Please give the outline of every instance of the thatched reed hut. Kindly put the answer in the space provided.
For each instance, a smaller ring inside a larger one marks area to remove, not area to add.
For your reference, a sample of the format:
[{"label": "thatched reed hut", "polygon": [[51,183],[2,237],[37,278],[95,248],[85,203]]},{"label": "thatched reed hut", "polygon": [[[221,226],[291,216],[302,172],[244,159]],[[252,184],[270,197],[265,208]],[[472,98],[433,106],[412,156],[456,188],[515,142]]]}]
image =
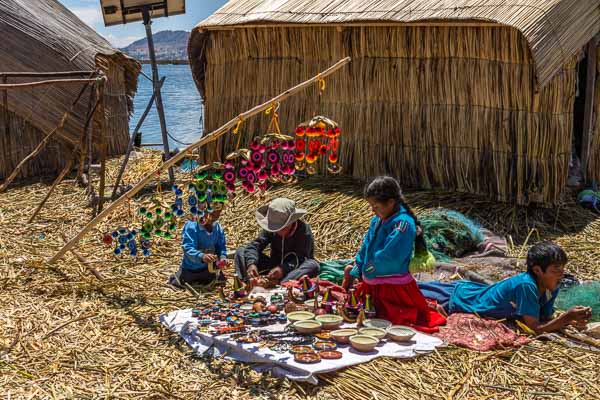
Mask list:
[{"label": "thatched reed hut", "polygon": [[[312,75],[345,56],[352,56],[352,64],[328,80],[326,90],[319,100],[316,89],[288,100],[281,107],[282,126],[288,130],[317,111],[339,121],[345,133],[339,160],[349,174],[363,178],[383,173],[396,174],[406,186],[445,189],[487,194],[501,201],[554,204],[559,202],[566,186],[574,139],[583,134],[575,129],[577,86],[587,87],[577,76],[588,44],[600,30],[600,2],[596,0],[529,0],[513,1],[471,0],[425,1],[403,0],[372,2],[341,0],[233,0],[195,27],[190,37],[189,50],[192,72],[205,103],[205,128],[210,131],[235,115]],[[600,139],[596,128],[589,165],[598,177]],[[245,129],[259,133],[269,124],[265,118],[245,122]],[[219,143],[221,152],[234,146],[231,137]]]},{"label": "thatched reed hut", "polygon": [[[133,107],[132,99],[135,94],[140,66],[138,62],[113,49],[108,42],[56,0],[2,0],[0,6],[0,83],[14,84],[55,78],[51,77],[39,78],[7,76],[2,73],[86,71],[102,70],[107,77],[104,93],[104,113],[98,112],[94,116],[92,137],[95,155],[101,146],[107,145],[108,156],[124,152],[127,146],[129,132],[128,123]],[[15,90],[0,90],[0,182],[37,146],[44,137],[58,125],[64,113],[69,109],[84,85],[68,85],[59,83],[48,86]],[[56,172],[72,155],[74,146],[80,141],[90,104],[91,89],[86,91],[63,128],[58,132],[46,148],[34,159],[27,163],[21,171],[21,176],[30,176]]]}]

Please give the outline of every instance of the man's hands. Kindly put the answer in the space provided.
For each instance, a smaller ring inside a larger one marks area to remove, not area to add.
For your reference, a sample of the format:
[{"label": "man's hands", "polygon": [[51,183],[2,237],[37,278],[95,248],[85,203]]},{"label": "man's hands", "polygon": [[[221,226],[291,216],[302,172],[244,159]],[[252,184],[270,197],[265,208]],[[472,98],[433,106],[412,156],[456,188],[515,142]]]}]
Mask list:
[{"label": "man's hands", "polygon": [[256,265],[255,264],[251,264],[247,269],[247,274],[249,278],[258,278],[259,276],[258,269]]},{"label": "man's hands", "polygon": [[261,277],[255,264],[251,264],[247,269],[248,282],[251,288],[252,287],[258,286],[267,288],[275,285],[284,277],[284,273],[283,268],[279,266],[271,269],[267,275]]},{"label": "man's hands", "polygon": [[278,281],[282,279],[284,274],[282,267],[278,266],[274,268],[270,270],[271,271],[267,274],[267,278],[270,280],[276,280]]}]

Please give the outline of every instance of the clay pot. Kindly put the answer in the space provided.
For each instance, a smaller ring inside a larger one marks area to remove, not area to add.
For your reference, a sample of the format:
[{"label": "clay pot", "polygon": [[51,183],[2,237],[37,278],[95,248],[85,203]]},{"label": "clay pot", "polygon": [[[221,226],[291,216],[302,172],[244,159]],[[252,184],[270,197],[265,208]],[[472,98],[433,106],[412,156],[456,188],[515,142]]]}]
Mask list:
[{"label": "clay pot", "polygon": [[256,312],[262,312],[263,310],[263,303],[259,302],[255,302],[253,305],[253,311]]},{"label": "clay pot", "polygon": [[267,310],[273,314],[277,313],[278,311],[278,307],[276,305],[272,304],[267,307]]}]

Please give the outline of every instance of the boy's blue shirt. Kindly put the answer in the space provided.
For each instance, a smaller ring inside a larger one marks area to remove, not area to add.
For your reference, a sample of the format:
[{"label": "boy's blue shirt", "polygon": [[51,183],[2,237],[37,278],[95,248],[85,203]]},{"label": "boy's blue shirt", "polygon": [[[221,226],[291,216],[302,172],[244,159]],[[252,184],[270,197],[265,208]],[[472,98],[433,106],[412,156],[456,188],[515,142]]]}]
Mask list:
[{"label": "boy's blue shirt", "polygon": [[358,278],[365,277],[369,279],[409,273],[409,266],[413,253],[416,234],[416,227],[414,219],[409,215],[405,208],[401,206],[400,210],[383,222],[378,216],[373,217],[361,248],[355,259],[355,265],[350,274]]},{"label": "boy's blue shirt", "polygon": [[183,259],[181,265],[183,269],[198,271],[208,269],[208,265],[201,260],[205,253],[215,254],[220,258],[225,258],[227,255],[225,234],[221,226],[218,222],[213,223],[213,227],[212,232],[208,232],[204,226],[194,221],[187,221],[184,226],[182,236]]},{"label": "boy's blue shirt", "polygon": [[484,284],[467,281],[459,281],[449,301],[449,313],[457,312],[476,313],[484,317],[501,319],[528,316],[540,319],[550,319],[554,310],[554,302],[559,291],[558,288],[553,292],[548,291],[540,295],[535,279],[530,273],[525,272],[491,285]]}]

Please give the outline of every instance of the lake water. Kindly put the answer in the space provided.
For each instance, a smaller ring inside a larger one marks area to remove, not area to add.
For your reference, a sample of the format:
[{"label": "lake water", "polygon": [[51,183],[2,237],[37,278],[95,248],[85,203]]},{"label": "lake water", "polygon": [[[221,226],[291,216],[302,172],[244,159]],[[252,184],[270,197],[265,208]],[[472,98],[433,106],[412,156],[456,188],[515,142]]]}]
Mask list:
[{"label": "lake water", "polygon": [[[161,90],[168,132],[175,139],[169,138],[170,149],[186,147],[177,141],[189,144],[202,136],[201,121],[203,116],[201,98],[192,77],[189,65],[159,65],[159,75],[167,77]],[[138,81],[138,89],[134,100],[135,110],[130,122],[130,134],[134,130],[152,95],[152,82],[140,74]],[[162,143],[162,138],[158,114],[154,105],[140,129],[142,133],[142,143]],[[142,69],[144,74],[151,78],[152,70],[150,64],[143,64]]]}]

